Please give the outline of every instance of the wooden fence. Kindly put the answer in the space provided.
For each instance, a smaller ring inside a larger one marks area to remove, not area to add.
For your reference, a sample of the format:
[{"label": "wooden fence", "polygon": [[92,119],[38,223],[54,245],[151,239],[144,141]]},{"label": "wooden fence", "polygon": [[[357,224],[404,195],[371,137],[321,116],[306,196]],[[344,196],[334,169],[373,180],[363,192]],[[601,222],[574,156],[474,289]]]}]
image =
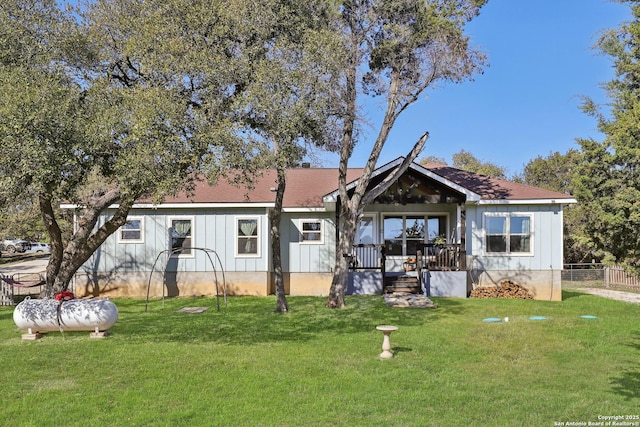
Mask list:
[{"label": "wooden fence", "polygon": [[634,288],[640,288],[640,278],[630,275],[621,267],[614,266],[616,267],[604,267],[604,274],[605,286],[625,287]]}]

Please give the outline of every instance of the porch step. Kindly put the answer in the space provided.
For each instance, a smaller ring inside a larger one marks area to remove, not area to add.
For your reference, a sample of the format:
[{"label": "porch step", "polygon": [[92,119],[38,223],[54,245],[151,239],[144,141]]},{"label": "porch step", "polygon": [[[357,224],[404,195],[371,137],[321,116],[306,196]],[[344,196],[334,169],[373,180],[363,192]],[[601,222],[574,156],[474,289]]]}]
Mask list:
[{"label": "porch step", "polygon": [[420,285],[418,279],[418,277],[414,276],[403,275],[401,276],[386,276],[384,280],[384,293],[404,292],[413,293],[420,293],[421,291]]}]

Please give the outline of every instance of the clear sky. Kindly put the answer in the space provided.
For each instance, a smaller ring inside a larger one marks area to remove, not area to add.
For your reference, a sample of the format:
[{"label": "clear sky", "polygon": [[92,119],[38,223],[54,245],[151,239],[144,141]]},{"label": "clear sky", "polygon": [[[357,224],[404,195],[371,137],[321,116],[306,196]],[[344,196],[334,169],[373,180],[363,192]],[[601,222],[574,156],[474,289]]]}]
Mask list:
[{"label": "clear sky", "polygon": [[[508,176],[520,172],[530,160],[556,152],[564,153],[571,148],[578,148],[575,138],[603,139],[596,129],[596,121],[579,110],[581,95],[589,96],[600,104],[608,101],[600,85],[616,76],[611,60],[591,48],[602,30],[615,28],[631,17],[629,6],[606,0],[489,0],[479,16],[467,26],[467,32],[473,45],[480,47],[488,56],[489,66],[482,75],[476,75],[473,81],[440,87],[429,92],[427,97],[404,113],[390,137],[378,163],[383,164],[407,153],[417,138],[425,131],[430,131],[430,138],[421,157],[434,155],[451,163],[451,156],[464,149],[483,161],[490,161],[506,168]],[[373,124],[368,138],[364,138],[350,161],[351,167],[363,166],[367,159],[380,122],[376,117],[382,113],[382,105],[368,106],[369,121]],[[336,156],[327,158],[323,166],[337,166],[339,160]]]}]

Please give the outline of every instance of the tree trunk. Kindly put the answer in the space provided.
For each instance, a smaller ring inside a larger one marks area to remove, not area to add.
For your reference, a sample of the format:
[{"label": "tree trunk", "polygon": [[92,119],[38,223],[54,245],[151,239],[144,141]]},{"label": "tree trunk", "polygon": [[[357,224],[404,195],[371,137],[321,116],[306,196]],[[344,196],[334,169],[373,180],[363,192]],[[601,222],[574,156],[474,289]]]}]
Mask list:
[{"label": "tree trunk", "polygon": [[[50,200],[41,198],[40,202],[43,214],[52,243],[52,251],[47,268],[46,284],[40,295],[44,298],[52,298],[59,292],[67,290],[70,283],[78,269],[85,263],[103,242],[121,226],[126,223],[128,213],[132,206],[135,198],[139,195],[128,197],[125,201],[118,190],[111,190],[104,194],[94,197],[83,210],[83,215],[79,217],[77,227],[72,237],[64,249],[60,231],[54,218]],[[119,204],[113,216],[101,226],[94,230],[101,213],[117,201]]]},{"label": "tree trunk", "polygon": [[346,289],[348,278],[350,256],[353,251],[353,246],[357,225],[358,214],[352,208],[349,203],[341,204],[340,215],[338,222],[339,232],[338,241],[336,245],[335,266],[331,287],[329,293],[327,304],[328,308],[343,308],[345,305],[344,297]]},{"label": "tree trunk", "polygon": [[58,292],[60,292],[55,284],[55,279],[58,275],[63,256],[63,249],[62,232],[56,220],[52,204],[51,198],[43,195],[40,195],[39,200],[40,210],[42,214],[44,224],[50,237],[50,246],[51,252],[46,269],[46,284],[41,293],[41,298],[52,298]]},{"label": "tree trunk", "polygon": [[280,233],[280,225],[283,201],[286,184],[286,171],[278,166],[277,171],[277,187],[275,205],[270,217],[270,231],[272,251],[272,263],[275,279],[275,289],[277,301],[275,312],[288,312],[289,308],[287,303],[284,285],[284,281],[281,256]]}]

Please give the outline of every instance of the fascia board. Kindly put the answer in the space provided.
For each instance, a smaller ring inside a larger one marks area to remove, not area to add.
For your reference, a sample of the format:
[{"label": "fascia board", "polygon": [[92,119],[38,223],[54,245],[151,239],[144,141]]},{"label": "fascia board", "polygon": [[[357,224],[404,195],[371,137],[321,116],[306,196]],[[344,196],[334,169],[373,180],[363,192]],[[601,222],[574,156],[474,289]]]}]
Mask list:
[{"label": "fascia board", "polygon": [[511,200],[499,199],[501,200],[481,200],[476,203],[482,205],[539,205],[562,204],[560,205],[569,204],[576,204],[577,200],[573,198],[566,199],[533,199]]},{"label": "fascia board", "polygon": [[282,211],[288,213],[297,213],[316,212],[328,212],[328,210],[324,207],[291,207],[289,208],[283,208]]},{"label": "fascia board", "polygon": [[[133,204],[132,209],[188,209],[211,208],[272,208],[276,205],[271,202],[269,203],[163,203],[159,204],[143,203]],[[81,205],[73,204],[61,204],[60,207],[64,209],[72,209],[81,208]],[[117,209],[120,204],[113,204],[108,207],[108,209]]]}]

